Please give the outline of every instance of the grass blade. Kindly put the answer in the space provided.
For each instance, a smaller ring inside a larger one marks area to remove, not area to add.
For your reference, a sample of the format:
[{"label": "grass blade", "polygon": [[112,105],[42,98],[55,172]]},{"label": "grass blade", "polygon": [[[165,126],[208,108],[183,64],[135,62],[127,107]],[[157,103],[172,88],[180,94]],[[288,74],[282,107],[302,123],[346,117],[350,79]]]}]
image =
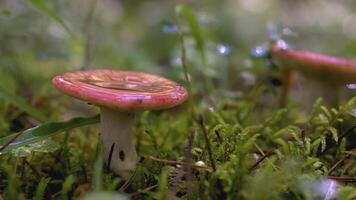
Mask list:
[{"label": "grass blade", "polygon": [[1,88],[0,89],[0,98],[14,105],[20,109],[24,111],[36,119],[42,122],[46,122],[47,121],[47,117],[42,113],[35,108],[20,97],[5,90]]},{"label": "grass blade", "polygon": [[74,184],[76,180],[74,176],[73,175],[69,175],[65,180],[62,186],[61,197],[61,199],[66,200],[70,199],[69,198],[69,194],[68,193],[72,191],[73,187]]},{"label": "grass blade", "polygon": [[39,11],[49,17],[56,22],[71,35],[73,35],[69,28],[68,27],[60,17],[59,17],[50,9],[48,7],[42,0],[28,0],[27,2],[37,9]]},{"label": "grass blade", "polygon": [[94,166],[93,180],[93,186],[95,191],[100,191],[102,190],[103,168],[103,157],[101,153],[102,152],[99,152],[97,158],[97,159]]},{"label": "grass blade", "polygon": [[204,48],[205,46],[203,34],[201,30],[197,19],[192,10],[188,7],[183,5],[180,5],[176,7],[176,13],[179,17],[181,15],[185,17],[186,20],[191,33],[195,41],[196,45],[201,57],[201,59],[204,65],[206,64],[205,48],[204,50]]},{"label": "grass blade", "polygon": [[88,118],[75,118],[68,121],[62,122],[54,122],[45,124],[29,129],[25,131],[13,141],[11,143],[7,144],[14,136],[15,134],[10,135],[2,138],[0,138],[0,147],[6,144],[9,145],[0,153],[6,153],[13,149],[17,148],[40,141],[59,133],[75,128],[91,124],[99,123],[100,119],[99,115]]},{"label": "grass blade", "polygon": [[38,185],[37,189],[36,190],[35,197],[34,195],[33,200],[43,200],[44,198],[45,191],[47,186],[50,181],[50,178],[42,178]]}]

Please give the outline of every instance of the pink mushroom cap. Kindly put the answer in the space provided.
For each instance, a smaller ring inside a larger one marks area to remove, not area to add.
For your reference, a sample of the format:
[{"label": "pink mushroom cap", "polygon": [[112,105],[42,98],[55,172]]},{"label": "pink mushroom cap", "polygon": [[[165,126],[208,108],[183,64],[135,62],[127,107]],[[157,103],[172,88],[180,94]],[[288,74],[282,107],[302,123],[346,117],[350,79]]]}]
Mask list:
[{"label": "pink mushroom cap", "polygon": [[142,72],[122,71],[100,69],[98,70],[93,70],[69,72],[54,77],[52,81],[53,85],[59,90],[66,94],[102,107],[106,107],[116,110],[121,110],[125,111],[130,110],[157,110],[169,108],[176,106],[184,102],[188,97],[188,92],[184,87],[168,79]]},{"label": "pink mushroom cap", "polygon": [[356,82],[356,61],[342,58],[333,57],[315,53],[303,51],[289,50],[284,50],[276,45],[271,48],[272,55],[277,58],[281,65],[297,70],[303,73],[307,76],[313,77],[323,81],[326,81],[332,84],[348,84]]}]

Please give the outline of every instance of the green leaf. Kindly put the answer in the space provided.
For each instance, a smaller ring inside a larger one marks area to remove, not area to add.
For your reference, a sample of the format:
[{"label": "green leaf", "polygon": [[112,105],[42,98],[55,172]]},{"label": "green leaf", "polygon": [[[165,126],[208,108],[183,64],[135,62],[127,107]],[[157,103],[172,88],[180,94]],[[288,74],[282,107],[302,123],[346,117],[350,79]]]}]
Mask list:
[{"label": "green leaf", "polygon": [[351,200],[356,198],[356,191],[354,187],[350,186],[346,186],[341,188],[340,189],[338,192],[338,199],[343,200]]},{"label": "green leaf", "polygon": [[[14,149],[22,147],[26,145],[35,143],[46,139],[56,134],[75,128],[91,124],[99,123],[100,119],[99,115],[93,117],[87,118],[75,118],[68,121],[62,122],[56,122],[44,124],[33,128],[31,128],[25,131],[7,146],[1,153],[6,153]],[[3,146],[13,138],[14,138],[15,134],[10,135],[0,139],[0,146]]]},{"label": "green leaf", "polygon": [[315,139],[312,143],[313,154],[314,153],[316,153],[321,143],[321,138],[319,138]]},{"label": "green leaf", "polygon": [[25,146],[14,149],[11,152],[12,156],[17,157],[24,157],[31,156],[33,152],[51,152],[56,151],[60,147],[58,143],[54,141],[50,138],[43,140],[33,143],[29,144]]},{"label": "green leaf", "polygon": [[331,115],[330,111],[324,106],[319,107],[321,108],[321,109],[325,114],[328,118],[329,119],[333,118],[332,117],[332,113]]},{"label": "green leaf", "polygon": [[313,124],[320,125],[327,125],[329,122],[328,118],[323,114],[319,113],[314,119],[312,122]]},{"label": "green leaf", "polygon": [[176,7],[175,12],[176,10],[176,15],[180,16],[180,15],[184,16],[188,24],[188,26],[193,37],[195,41],[196,45],[201,57],[201,59],[204,65],[206,64],[205,47],[204,49],[205,45],[203,34],[201,30],[197,19],[192,10],[188,7],[183,5],[180,5]]},{"label": "green leaf", "polygon": [[321,148],[321,152],[324,152],[326,148],[326,140],[325,136],[321,136],[320,138]]},{"label": "green leaf", "polygon": [[68,194],[72,189],[73,185],[75,182],[75,177],[73,175],[69,175],[65,180],[63,184],[61,194],[62,200],[66,200],[70,198],[68,198]]},{"label": "green leaf", "polygon": [[44,198],[44,196],[45,190],[47,186],[50,181],[50,178],[42,178],[36,190],[35,197],[34,195],[33,200],[43,200]]},{"label": "green leaf", "polygon": [[93,184],[95,191],[100,191],[102,190],[103,168],[103,157],[100,151],[98,154],[98,156],[94,166],[93,180]]},{"label": "green leaf", "polygon": [[0,88],[0,98],[12,104],[20,109],[24,111],[36,119],[42,122],[46,122],[47,121],[47,117],[42,113],[35,108],[20,97],[3,89],[4,88]]},{"label": "green leaf", "polygon": [[311,151],[311,139],[307,137],[306,139],[305,137],[305,143],[304,141],[305,145],[305,153],[306,155],[310,155]]},{"label": "green leaf", "polygon": [[334,109],[336,108],[331,108],[331,111],[335,117],[336,116],[339,114],[338,110]]},{"label": "green leaf", "polygon": [[28,0],[27,2],[37,9],[37,10],[46,15],[59,24],[63,28],[71,35],[73,35],[69,28],[66,25],[63,20],[59,17],[45,4],[43,0]]},{"label": "green leaf", "polygon": [[331,126],[326,128],[330,131],[335,142],[338,142],[338,133],[337,129]]}]

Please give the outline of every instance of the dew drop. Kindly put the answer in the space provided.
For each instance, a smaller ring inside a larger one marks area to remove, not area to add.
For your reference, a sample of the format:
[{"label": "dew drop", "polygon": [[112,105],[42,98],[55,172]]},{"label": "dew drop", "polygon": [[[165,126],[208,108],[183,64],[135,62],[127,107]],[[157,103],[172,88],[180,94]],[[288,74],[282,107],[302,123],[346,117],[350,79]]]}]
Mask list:
[{"label": "dew drop", "polygon": [[219,44],[221,45],[217,45],[216,50],[219,54],[223,55],[227,55],[230,54],[231,50],[231,48],[225,45]]},{"label": "dew drop", "polygon": [[206,167],[206,164],[202,161],[198,161],[194,164],[201,167]]},{"label": "dew drop", "polygon": [[263,46],[258,46],[252,49],[251,48],[250,54],[252,57],[257,58],[263,58],[267,57],[268,52],[268,48],[266,46],[262,45]]},{"label": "dew drop", "polygon": [[162,32],[168,34],[174,34],[178,33],[179,29],[177,25],[172,23],[166,23],[168,24],[164,24],[162,27]]}]

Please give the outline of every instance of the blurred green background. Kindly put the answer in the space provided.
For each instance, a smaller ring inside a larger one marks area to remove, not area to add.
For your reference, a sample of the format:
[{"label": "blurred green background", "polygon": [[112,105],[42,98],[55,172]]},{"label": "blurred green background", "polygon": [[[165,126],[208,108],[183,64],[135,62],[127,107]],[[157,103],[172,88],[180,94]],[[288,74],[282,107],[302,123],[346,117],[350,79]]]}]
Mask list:
[{"label": "blurred green background", "polygon": [[[193,104],[207,119],[207,125],[213,130],[219,126],[226,132],[226,147],[235,141],[237,135],[253,133],[250,139],[261,133],[262,137],[258,141],[264,149],[279,148],[286,157],[309,159],[312,153],[305,153],[298,140],[290,142],[292,136],[284,137],[284,133],[291,132],[299,139],[299,134],[309,127],[313,144],[314,158],[306,168],[316,174],[329,175],[327,168],[331,169],[335,161],[334,156],[325,156],[327,162],[320,164],[318,154],[320,146],[326,147],[326,137],[331,135],[320,126],[334,127],[338,125],[337,117],[347,114],[345,125],[338,129],[339,135],[354,122],[355,110],[340,109],[342,114],[328,114],[336,119],[330,120],[319,112],[327,110],[318,103],[312,117],[305,117],[316,98],[326,92],[320,92],[322,86],[298,77],[293,88],[288,109],[277,110],[279,88],[276,83],[278,72],[267,67],[264,59],[251,59],[250,54],[251,49],[268,41],[268,29],[278,23],[283,24],[282,36],[293,48],[323,53],[334,56],[356,59],[356,0],[208,0],[188,0],[184,1],[152,0],[0,0],[0,98],[0,133],[1,137],[41,124],[40,120],[19,109],[19,97],[32,105],[52,121],[60,121],[79,116],[87,116],[99,113],[96,109],[55,90],[50,80],[59,73],[76,70],[100,68],[143,71],[163,76],[187,85],[183,72],[181,56],[182,45],[179,30],[183,33],[189,74],[191,78]],[[57,162],[55,154],[48,154],[46,159],[32,156],[28,162],[42,165],[38,168],[43,177],[50,177],[53,191],[58,192],[63,185],[63,194],[67,195],[66,184],[71,185],[72,174],[81,170],[78,163],[83,165],[84,170],[93,171],[98,140],[98,126],[74,130],[70,137],[66,131],[58,157],[63,163],[70,157],[75,163],[72,168]],[[141,113],[137,120],[136,133],[144,132],[143,145],[148,150],[144,153],[168,159],[182,160],[188,127],[192,126],[199,131],[184,106],[179,110],[160,113]],[[248,151],[223,158],[217,156],[223,173],[205,177],[204,171],[200,183],[196,185],[204,189],[207,197],[216,186],[214,181],[222,179],[227,188],[236,186],[229,174],[224,173],[224,167],[234,169],[237,162],[247,170],[254,160],[246,158],[244,154],[256,157],[258,153],[251,144]],[[270,182],[270,173],[277,183],[285,184],[278,179],[297,177],[288,170],[280,174],[267,164],[263,173],[251,178],[247,171],[236,170],[236,180],[246,176],[255,187],[241,185],[247,191],[257,191],[256,186],[267,194],[273,194],[265,188]],[[154,165],[147,161],[140,168],[142,174],[132,188],[139,189],[159,183],[159,191],[166,191],[168,171],[162,170],[165,165]],[[202,34],[198,35],[205,45],[200,48],[188,21],[176,16],[176,5],[187,5],[194,11]],[[206,155],[200,157],[199,150],[206,148],[202,138],[197,138],[193,158],[209,162]],[[0,188],[13,184],[10,167],[1,177],[9,176],[0,183]],[[343,87],[343,103],[355,95],[355,91]],[[354,148],[352,141],[346,145],[347,140],[343,138],[340,149]],[[334,174],[348,176],[356,170],[349,168]],[[28,184],[25,180],[26,191],[32,191],[39,181]],[[18,165],[19,159],[15,156],[6,166]],[[273,159],[271,163],[287,160],[283,157]],[[78,175],[81,184],[91,182]],[[116,179],[111,184],[113,190],[119,183]],[[239,139],[240,143],[249,146],[247,140]],[[220,149],[213,153],[220,156],[224,150]],[[223,147],[214,140],[215,149]],[[294,152],[287,146],[301,148]],[[209,138],[215,138],[215,132],[211,131]],[[342,160],[343,150],[336,154]],[[22,166],[26,166],[27,159],[23,159]],[[284,196],[284,188],[278,190]],[[291,183],[288,188],[296,188]],[[202,137],[200,132],[197,137]]]},{"label": "blurred green background", "polygon": [[[186,4],[194,10],[203,34],[206,63],[201,60],[193,38],[184,21],[181,26],[184,35],[190,73],[194,75],[193,86],[196,95],[208,101],[218,101],[224,98],[237,98],[258,84],[271,84],[263,81],[269,73],[263,61],[251,59],[249,55],[250,49],[268,40],[267,28],[278,22],[284,25],[282,32],[288,43],[295,48],[325,53],[329,55],[354,58],[356,54],[356,22],[354,24],[356,1],[306,0],[301,1],[285,0],[243,0],[175,1],[155,0],[151,1],[95,0],[56,1],[22,0],[0,0],[0,88],[18,94],[49,116],[56,118],[57,101],[46,101],[50,99],[63,97],[51,85],[51,78],[59,73],[74,70],[96,68],[108,68],[124,70],[139,70],[161,75],[184,83],[184,77],[181,65],[181,51],[175,7],[179,4]],[[2,105],[0,130],[12,131],[6,121],[16,118],[16,113],[6,110],[6,105]],[[304,91],[306,82],[297,88]],[[267,97],[263,101],[268,102],[275,97]],[[348,98],[354,94],[348,91]]]}]

